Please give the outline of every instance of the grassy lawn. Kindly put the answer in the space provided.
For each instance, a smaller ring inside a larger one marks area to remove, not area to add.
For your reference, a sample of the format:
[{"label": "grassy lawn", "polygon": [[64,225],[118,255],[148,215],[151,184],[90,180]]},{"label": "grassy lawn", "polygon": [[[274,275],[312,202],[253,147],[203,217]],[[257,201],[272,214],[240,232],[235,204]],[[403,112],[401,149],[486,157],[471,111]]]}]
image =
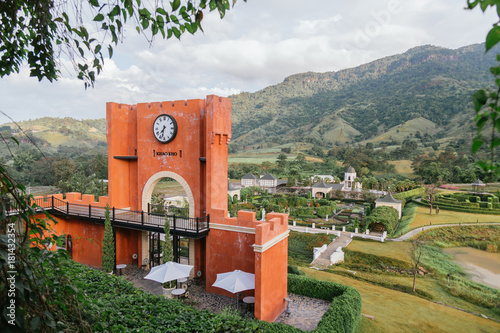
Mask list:
[{"label": "grassy lawn", "polygon": [[[457,310],[411,295],[347,277],[306,268],[301,268],[308,276],[320,280],[331,281],[353,286],[361,293],[363,302],[362,313],[373,316],[375,320],[363,318],[358,327],[357,332],[500,332],[500,324]],[[427,280],[419,279],[418,283],[423,283],[419,280]],[[412,279],[404,278],[410,281]]]},{"label": "grassy lawn", "polygon": [[186,195],[185,191],[182,186],[181,184],[176,181],[161,181],[156,184],[156,185],[153,191],[154,195],[158,193],[164,195],[168,197],[178,196],[182,196]]},{"label": "grassy lawn", "polygon": [[407,177],[411,177],[415,175],[411,166],[412,162],[411,160],[399,160],[397,161],[388,161],[388,163],[394,165],[396,169],[396,173],[403,175]]},{"label": "grassy lawn", "polygon": [[385,242],[383,243],[375,241],[353,239],[353,241],[349,244],[348,249],[355,251],[363,252],[379,256],[383,256],[404,261],[410,262],[408,255],[408,244],[404,242]]},{"label": "grassy lawn", "polygon": [[291,231],[289,236],[288,243],[288,260],[289,264],[294,265],[308,265],[312,262],[313,258],[313,247],[320,247],[324,244],[329,244],[336,236],[332,235],[320,234],[315,234],[303,233]]},{"label": "grassy lawn", "polygon": [[410,228],[417,228],[417,227],[429,225],[430,223],[435,224],[446,224],[470,222],[500,222],[500,216],[496,215],[478,214],[460,212],[450,211],[440,209],[440,213],[438,214],[433,213],[431,216],[429,213],[429,208],[425,207],[418,207],[415,218],[411,224],[410,223]]},{"label": "grassy lawn", "polygon": [[[267,161],[267,162],[276,163],[279,153],[271,153],[269,154],[240,154],[230,155],[228,158],[228,163],[246,163],[261,164]],[[291,155],[287,154],[288,160],[295,159],[296,155]]]}]

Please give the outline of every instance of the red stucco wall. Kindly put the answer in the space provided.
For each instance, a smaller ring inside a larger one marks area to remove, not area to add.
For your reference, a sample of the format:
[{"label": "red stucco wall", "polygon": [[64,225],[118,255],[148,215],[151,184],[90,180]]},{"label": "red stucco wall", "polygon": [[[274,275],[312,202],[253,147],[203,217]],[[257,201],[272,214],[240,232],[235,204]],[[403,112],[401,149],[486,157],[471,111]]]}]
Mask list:
[{"label": "red stucco wall", "polygon": [[[58,224],[48,221],[54,230],[56,235],[71,235],[73,244],[72,245],[73,260],[80,263],[97,267],[101,267],[102,255],[102,242],[104,234],[104,225],[96,223],[69,218],[54,217]],[[132,264],[132,254],[138,253],[140,232],[135,230],[117,228],[116,231],[117,264]],[[44,218],[44,215],[38,215],[37,218]]]}]

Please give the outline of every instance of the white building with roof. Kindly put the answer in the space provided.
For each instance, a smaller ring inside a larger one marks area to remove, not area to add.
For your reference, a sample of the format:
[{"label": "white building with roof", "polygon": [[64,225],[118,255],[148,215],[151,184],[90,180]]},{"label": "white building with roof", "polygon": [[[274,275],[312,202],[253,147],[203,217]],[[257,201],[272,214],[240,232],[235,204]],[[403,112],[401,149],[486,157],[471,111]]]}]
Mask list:
[{"label": "white building with roof", "polygon": [[[317,198],[326,198],[327,194],[338,190],[347,191],[353,191],[351,190],[360,191],[361,189],[361,183],[355,181],[356,179],[356,172],[353,167],[349,166],[346,171],[344,176],[344,180],[340,184],[330,183],[325,183],[323,177],[321,180],[321,182],[313,184],[311,193],[312,197]],[[322,176],[312,176],[315,177],[320,177]],[[328,176],[331,177],[334,179],[332,176]]]},{"label": "white building with roof", "polygon": [[401,219],[402,215],[402,202],[404,201],[400,200],[394,199],[390,191],[389,191],[387,195],[385,197],[375,200],[375,207],[387,206],[390,207],[395,208],[398,212],[399,219]]},{"label": "white building with roof", "polygon": [[268,173],[262,176],[259,181],[260,187],[265,188],[273,188],[277,187],[277,183],[278,179],[274,176],[273,175]]},{"label": "white building with roof", "polygon": [[240,181],[241,183],[241,187],[259,186],[259,178],[251,173],[248,173],[242,177]]}]

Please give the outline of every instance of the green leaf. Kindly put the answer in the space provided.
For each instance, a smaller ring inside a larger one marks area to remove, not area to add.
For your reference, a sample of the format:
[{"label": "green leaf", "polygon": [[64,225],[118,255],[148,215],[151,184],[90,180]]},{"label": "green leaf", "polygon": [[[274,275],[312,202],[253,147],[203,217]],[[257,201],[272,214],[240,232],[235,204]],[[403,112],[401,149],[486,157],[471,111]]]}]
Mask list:
[{"label": "green leaf", "polygon": [[488,116],[487,114],[480,114],[482,115],[478,115],[475,119],[476,123],[476,126],[479,132],[482,129],[487,122],[489,117]]},{"label": "green leaf", "polygon": [[98,0],[89,0],[89,3],[94,7],[99,7],[99,3]]},{"label": "green leaf", "polygon": [[99,22],[104,20],[104,15],[100,13],[94,17],[93,21],[95,21]]},{"label": "green leaf", "polygon": [[481,89],[474,93],[472,97],[476,113],[478,113],[481,109],[486,103],[488,98],[485,90]]},{"label": "green leaf", "polygon": [[109,45],[108,48],[109,58],[111,58],[113,54],[113,49],[111,45]]},{"label": "green leaf", "polygon": [[167,12],[162,8],[160,7],[156,9],[156,12],[162,15],[168,15]]},{"label": "green leaf", "polygon": [[112,18],[115,16],[120,14],[120,8],[117,4],[108,15],[111,19]]},{"label": "green leaf", "polygon": [[485,171],[488,171],[490,168],[485,161],[480,160],[480,161],[477,162],[477,163],[480,167],[482,169]]},{"label": "green leaf", "polygon": [[32,320],[30,326],[31,330],[33,331],[37,331],[38,328],[40,324],[40,318],[37,316],[35,316]]},{"label": "green leaf", "polygon": [[171,21],[175,23],[175,24],[179,24],[179,21],[175,15],[170,15],[170,17]]},{"label": "green leaf", "polygon": [[172,27],[173,34],[174,34],[176,38],[180,39],[180,37],[181,33],[179,29],[175,27]]},{"label": "green leaf", "polygon": [[482,146],[484,142],[481,136],[478,136],[473,139],[472,147],[472,151],[473,153],[477,153],[477,152],[481,146]]},{"label": "green leaf", "polygon": [[486,51],[490,50],[493,47],[500,41],[500,28],[499,26],[495,24],[493,28],[491,29],[487,35],[486,39],[486,43],[485,45],[486,47]]},{"label": "green leaf", "polygon": [[180,0],[174,0],[171,4],[172,10],[175,11],[179,8],[180,4]]},{"label": "green leaf", "polygon": [[492,141],[490,145],[490,149],[494,149],[496,147],[500,146],[500,138],[494,138],[494,140]]}]

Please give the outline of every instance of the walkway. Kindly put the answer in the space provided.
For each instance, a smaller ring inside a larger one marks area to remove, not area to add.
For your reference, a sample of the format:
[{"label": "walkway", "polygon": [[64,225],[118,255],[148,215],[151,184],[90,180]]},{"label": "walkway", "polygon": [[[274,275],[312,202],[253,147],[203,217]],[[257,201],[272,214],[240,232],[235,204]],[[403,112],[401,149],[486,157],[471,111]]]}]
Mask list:
[{"label": "walkway", "polygon": [[[315,233],[322,233],[340,235],[332,241],[321,255],[310,264],[311,268],[315,268],[319,270],[327,269],[331,265],[330,258],[331,254],[339,247],[346,248],[351,241],[351,232],[333,231],[335,230],[313,228],[289,225],[289,230],[298,232]],[[413,230],[398,238],[393,239],[385,238],[389,241],[405,241],[425,230],[442,227],[467,226],[490,225],[500,225],[500,223],[460,223],[458,224],[447,224],[423,226]]]},{"label": "walkway", "polygon": [[464,226],[468,226],[489,225],[500,225],[499,223],[460,223],[458,224],[454,223],[456,224],[451,224],[431,225],[425,226],[412,230],[404,235],[398,238],[392,239],[387,238],[387,240],[392,241],[404,241],[425,230],[428,230],[433,228],[446,227],[452,227],[457,226],[455,227]]},{"label": "walkway", "polygon": [[316,259],[311,262],[310,266],[319,270],[323,270],[327,268],[331,265],[330,257],[336,250],[339,247],[345,248],[352,240],[350,232],[340,232],[340,237],[335,238],[328,246],[326,250]]},{"label": "walkway", "polygon": [[[103,224],[105,219],[105,208],[96,206],[71,203],[52,196],[45,198],[36,198],[37,211],[45,210],[53,214],[60,215],[67,217],[74,217],[81,219]],[[110,219],[113,226],[137,230],[164,233],[165,215],[157,214],[141,211],[136,211],[112,207],[110,210]],[[194,218],[171,215],[167,215],[170,219],[170,231],[172,235],[197,239],[203,238],[207,236],[209,232],[209,216],[198,217]],[[13,204],[9,214],[19,214],[19,209]]]}]

